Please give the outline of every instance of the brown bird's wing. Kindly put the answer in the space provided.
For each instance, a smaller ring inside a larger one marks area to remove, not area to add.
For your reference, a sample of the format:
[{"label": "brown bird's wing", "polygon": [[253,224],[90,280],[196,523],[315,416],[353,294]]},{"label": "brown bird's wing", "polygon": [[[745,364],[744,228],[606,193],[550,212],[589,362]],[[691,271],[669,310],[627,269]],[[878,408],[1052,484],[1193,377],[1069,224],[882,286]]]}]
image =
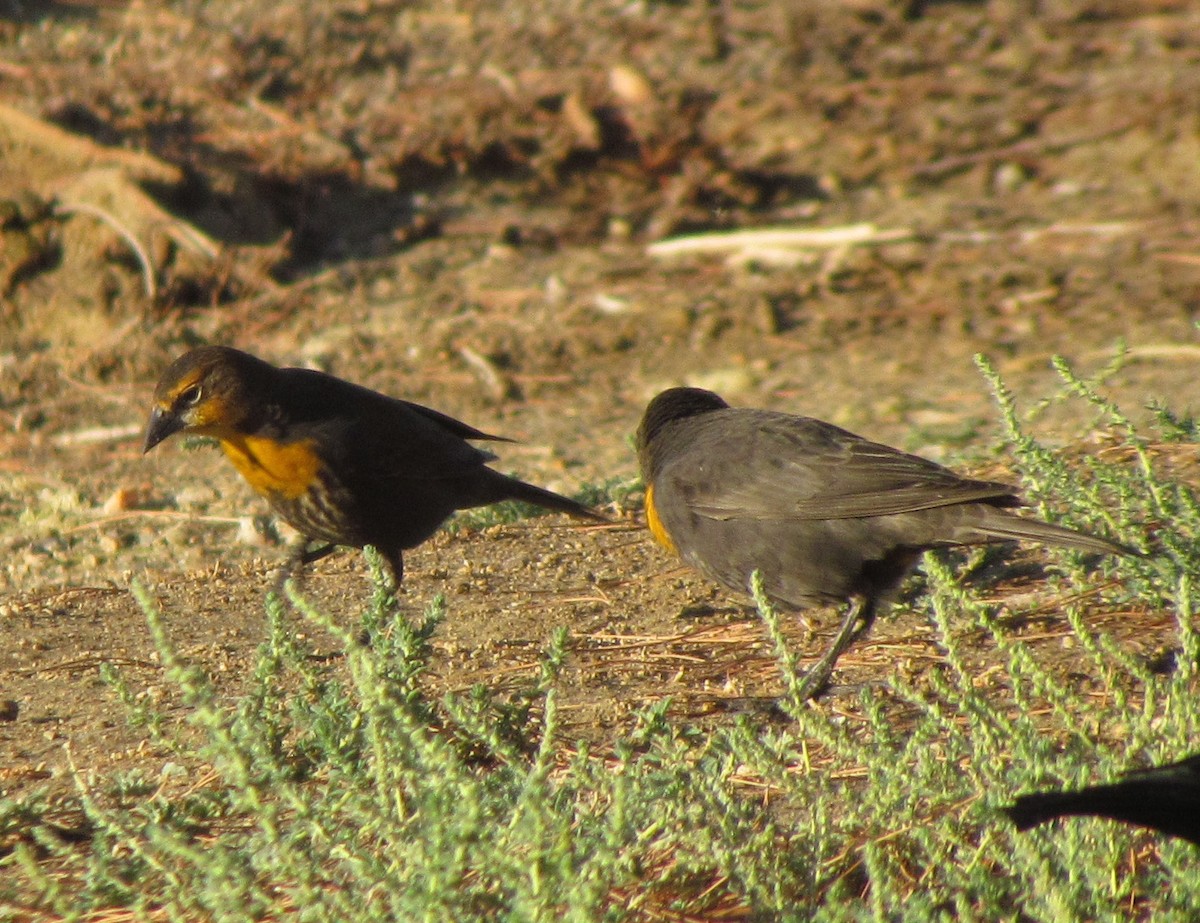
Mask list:
[{"label": "brown bird's wing", "polygon": [[462,439],[488,441],[511,442],[515,441],[506,437],[498,436],[481,431],[445,414],[422,405],[406,401],[397,401],[416,413],[437,424],[443,429]]},{"label": "brown bird's wing", "polygon": [[804,520],[845,519],[898,514],[975,501],[987,501],[1000,506],[1018,506],[1021,502],[1010,485],[967,479],[934,462],[867,440],[823,421],[764,411],[736,410],[711,414],[695,422],[688,448],[665,464],[663,475],[678,478],[693,511],[715,519],[781,519]]},{"label": "brown bird's wing", "polygon": [[606,519],[566,497],[507,476],[486,467],[496,456],[469,443],[466,439],[512,441],[482,432],[446,415],[423,406],[384,397],[372,402],[360,402],[358,415],[347,419],[345,437],[334,441],[343,449],[333,467],[358,496],[373,496],[378,499],[369,517],[422,519],[422,511],[439,511],[437,523],[452,511],[513,499],[599,521]]},{"label": "brown bird's wing", "polygon": [[348,433],[343,469],[377,482],[436,481],[456,479],[476,473],[495,457],[492,453],[470,444],[461,433],[462,429],[446,427],[440,420],[418,412],[410,405],[398,401],[384,414],[363,414],[351,424]]},{"label": "brown bird's wing", "polygon": [[278,419],[286,422],[286,439],[299,440],[320,432],[324,438],[316,439],[328,467],[348,479],[438,480],[463,476],[480,468],[495,457],[465,440],[500,440],[433,409],[394,398],[314,370],[288,368],[279,370],[276,400],[279,407]]}]

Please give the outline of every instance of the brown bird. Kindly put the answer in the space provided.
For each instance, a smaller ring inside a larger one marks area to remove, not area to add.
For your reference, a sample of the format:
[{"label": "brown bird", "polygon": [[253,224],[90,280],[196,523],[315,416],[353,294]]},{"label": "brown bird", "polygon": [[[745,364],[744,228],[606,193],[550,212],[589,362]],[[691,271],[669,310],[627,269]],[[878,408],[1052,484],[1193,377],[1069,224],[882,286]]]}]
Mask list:
[{"label": "brown bird", "polygon": [[1115,783],[1086,787],[1076,791],[1048,791],[1019,796],[1014,804],[1003,809],[1021,831],[1056,818],[1089,815],[1109,818],[1150,828],[1200,845],[1200,754],[1195,754],[1177,762],[1130,773]]},{"label": "brown bird", "polygon": [[803,695],[815,696],[826,683],[840,654],[871,626],[880,599],[893,590],[924,551],[942,547],[1028,539],[1098,553],[1140,554],[1124,545],[1008,512],[1023,503],[1009,485],[965,478],[931,461],[873,442],[820,420],[765,410],[732,408],[715,393],[693,388],[665,390],[649,403],[637,433],[637,453],[646,491],[647,524],[657,541],[709,578],[736,592],[749,593],[752,572],[760,571],[768,600],[778,607],[791,610],[849,602],[845,618],[831,646],[805,677]]},{"label": "brown bird", "polygon": [[[512,499],[602,522],[606,519],[573,500],[497,472],[486,466],[495,456],[471,445],[468,440],[510,441],[483,432],[430,408],[390,397],[321,372],[298,368],[278,368],[247,353],[223,346],[207,346],[183,354],[166,369],[155,390],[144,452],[178,432],[214,437],[242,476],[305,540],[290,560],[289,570],[322,558],[337,546],[376,546],[390,566],[397,586],[403,578],[403,552],[427,540],[454,511]],[[309,551],[312,542],[325,544]]]}]

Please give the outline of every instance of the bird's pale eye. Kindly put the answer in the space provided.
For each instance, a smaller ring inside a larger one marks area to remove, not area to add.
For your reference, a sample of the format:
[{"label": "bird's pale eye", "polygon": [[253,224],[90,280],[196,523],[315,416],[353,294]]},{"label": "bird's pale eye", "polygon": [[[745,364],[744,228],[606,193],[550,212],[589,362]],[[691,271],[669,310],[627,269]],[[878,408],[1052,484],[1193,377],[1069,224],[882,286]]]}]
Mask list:
[{"label": "bird's pale eye", "polygon": [[192,385],[180,393],[176,401],[177,406],[186,407],[194,406],[199,403],[203,395],[203,391],[200,385]]}]

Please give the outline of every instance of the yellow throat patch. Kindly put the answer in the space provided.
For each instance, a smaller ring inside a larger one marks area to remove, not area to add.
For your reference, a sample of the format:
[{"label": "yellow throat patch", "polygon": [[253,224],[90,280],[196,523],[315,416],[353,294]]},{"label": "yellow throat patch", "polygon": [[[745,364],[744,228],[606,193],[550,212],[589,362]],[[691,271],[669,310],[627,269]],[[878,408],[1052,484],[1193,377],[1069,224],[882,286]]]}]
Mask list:
[{"label": "yellow throat patch", "polygon": [[317,477],[320,466],[320,460],[312,440],[282,443],[271,439],[240,434],[222,434],[219,438],[222,449],[251,487],[261,494],[282,496],[291,499],[299,498],[308,491]]},{"label": "yellow throat patch", "polygon": [[645,503],[645,508],[648,526],[655,540],[665,548],[673,553],[677,553],[677,549],[659,517],[654,501],[654,490],[652,485],[648,485],[646,490]]}]

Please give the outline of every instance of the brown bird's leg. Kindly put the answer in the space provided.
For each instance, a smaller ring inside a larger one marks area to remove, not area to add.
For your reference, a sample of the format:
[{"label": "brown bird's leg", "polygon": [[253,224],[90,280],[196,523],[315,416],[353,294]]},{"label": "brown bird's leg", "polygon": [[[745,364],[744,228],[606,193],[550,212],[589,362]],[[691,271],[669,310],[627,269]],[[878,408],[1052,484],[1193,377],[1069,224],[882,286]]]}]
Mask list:
[{"label": "brown bird's leg", "polygon": [[297,566],[302,567],[306,566],[322,559],[333,553],[337,549],[337,544],[329,543],[310,550],[307,546],[307,542],[304,542],[299,548],[294,557]]},{"label": "brown bird's leg", "polygon": [[330,543],[309,550],[309,540],[301,538],[293,547],[280,569],[274,588],[278,594],[283,595],[284,586],[289,578],[299,577],[304,567],[321,559],[336,551],[337,545]]},{"label": "brown bird's leg", "polygon": [[404,572],[403,557],[403,552],[399,549],[391,551],[385,551],[380,549],[391,573],[392,579],[392,591],[397,592],[402,584]]},{"label": "brown bird's leg", "polygon": [[875,599],[859,593],[851,598],[846,615],[835,637],[823,655],[806,673],[799,687],[798,698],[801,702],[817,697],[827,685],[837,661],[841,655],[854,641],[866,634],[875,619]]}]

